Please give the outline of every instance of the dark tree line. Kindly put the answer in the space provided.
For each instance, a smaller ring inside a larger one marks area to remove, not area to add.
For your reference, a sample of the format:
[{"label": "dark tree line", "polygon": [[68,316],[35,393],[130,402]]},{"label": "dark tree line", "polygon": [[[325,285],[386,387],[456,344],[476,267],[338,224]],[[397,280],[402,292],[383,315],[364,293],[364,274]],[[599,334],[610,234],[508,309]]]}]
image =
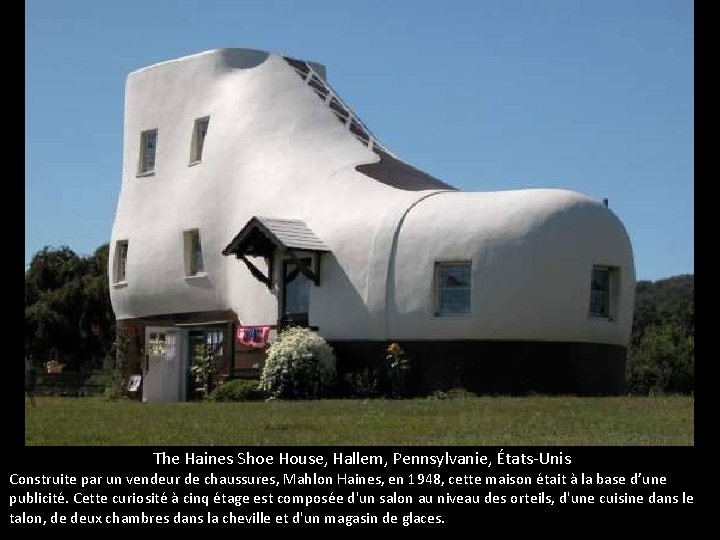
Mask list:
[{"label": "dark tree line", "polygon": [[111,355],[115,334],[115,321],[110,302],[108,272],[108,244],[103,244],[91,256],[79,256],[68,247],[53,248],[47,247],[35,254],[25,274],[25,354],[38,364],[56,357],[71,370],[83,370],[101,367],[103,360]]},{"label": "dark tree line", "polygon": [[692,393],[694,389],[694,275],[680,275],[654,282],[646,281],[638,281],[636,288],[636,298],[631,341],[628,353],[627,370],[627,379],[629,390],[636,394],[661,393]]}]

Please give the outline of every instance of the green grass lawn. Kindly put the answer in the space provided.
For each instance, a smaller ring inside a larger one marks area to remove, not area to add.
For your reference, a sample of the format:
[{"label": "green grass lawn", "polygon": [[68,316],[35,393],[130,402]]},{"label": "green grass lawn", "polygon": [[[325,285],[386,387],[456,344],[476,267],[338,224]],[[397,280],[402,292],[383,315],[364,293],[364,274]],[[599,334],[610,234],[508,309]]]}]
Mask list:
[{"label": "green grass lawn", "polygon": [[693,445],[694,404],[692,397],[465,397],[452,399],[372,400],[325,400],[297,402],[217,402],[149,404],[126,400],[110,401],[100,398],[49,398],[36,398],[37,407],[25,406],[25,441],[27,445]]}]

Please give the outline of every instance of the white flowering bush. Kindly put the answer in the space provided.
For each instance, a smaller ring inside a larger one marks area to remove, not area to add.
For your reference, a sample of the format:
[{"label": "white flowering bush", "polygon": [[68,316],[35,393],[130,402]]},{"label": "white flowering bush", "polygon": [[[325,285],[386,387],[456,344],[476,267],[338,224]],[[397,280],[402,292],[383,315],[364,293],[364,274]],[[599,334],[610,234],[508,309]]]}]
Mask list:
[{"label": "white flowering bush", "polygon": [[332,349],[323,338],[316,333],[306,328],[289,328],[279,334],[278,338],[269,348],[258,388],[275,398],[307,398],[320,396],[335,379],[336,373],[336,361]]}]

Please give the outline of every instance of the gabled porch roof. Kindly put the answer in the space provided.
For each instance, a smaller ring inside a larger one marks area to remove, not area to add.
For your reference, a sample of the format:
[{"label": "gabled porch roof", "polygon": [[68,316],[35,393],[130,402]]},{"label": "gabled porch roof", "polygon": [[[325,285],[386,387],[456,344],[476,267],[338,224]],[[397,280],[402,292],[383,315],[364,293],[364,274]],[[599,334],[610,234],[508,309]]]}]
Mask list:
[{"label": "gabled porch roof", "polygon": [[241,255],[258,256],[270,256],[277,247],[286,250],[315,251],[326,252],[331,251],[313,232],[303,221],[299,220],[253,216],[223,251],[223,255],[235,254],[239,259]]},{"label": "gabled porch roof", "polygon": [[[331,251],[313,232],[303,221],[298,220],[253,216],[223,251],[223,255],[235,254],[236,258],[242,260],[255,278],[265,284],[268,288],[272,288],[274,256],[276,250],[280,249],[289,255],[302,273],[312,280],[316,285],[320,285],[320,254]],[[296,255],[295,251],[313,251],[316,262],[314,271],[300,259]],[[267,275],[260,271],[246,256],[267,258],[268,262]]]}]

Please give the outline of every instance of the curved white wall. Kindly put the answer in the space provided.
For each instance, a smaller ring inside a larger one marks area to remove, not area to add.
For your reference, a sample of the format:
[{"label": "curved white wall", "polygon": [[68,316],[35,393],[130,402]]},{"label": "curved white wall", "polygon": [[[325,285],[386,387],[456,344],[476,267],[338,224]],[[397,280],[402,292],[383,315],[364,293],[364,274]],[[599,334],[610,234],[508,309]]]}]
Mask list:
[{"label": "curved white wall", "polygon": [[[116,240],[129,240],[126,287],[110,287],[116,317],[123,319],[171,313],[234,309],[243,324],[272,324],[278,319],[277,294],[254,279],[242,262],[220,253],[252,215],[302,219],[333,252],[323,256],[322,286],[312,288],[310,320],[329,339],[540,339],[625,344],[630,330],[634,283],[632,253],[626,233],[612,212],[584,196],[560,190],[530,190],[490,193],[464,193],[448,191],[403,191],[384,184],[356,171],[354,166],[378,161],[378,156],[356,140],[281,57],[243,48],[207,52],[141,69],[128,77],[125,110],[123,181],[112,235],[111,268]],[[472,315],[466,318],[440,319],[431,316],[433,261],[459,258],[473,260]],[[593,263],[620,267],[621,285],[618,315],[613,322],[588,319],[590,274]],[[200,229],[207,276],[199,278],[184,278],[183,229]],[[158,146],[154,176],[136,177],[142,130],[158,129]],[[207,116],[211,117],[201,163],[189,166],[194,119]]]},{"label": "curved white wall", "polygon": [[[631,248],[623,227],[615,215],[601,204],[579,194],[562,190],[519,190],[506,192],[476,193],[451,192],[426,199],[408,214],[400,232],[394,268],[394,285],[389,298],[390,334],[399,339],[415,337],[419,332],[428,339],[485,339],[580,341],[626,345],[632,320],[634,280]],[[472,295],[470,316],[434,317],[432,292],[427,285],[433,281],[434,261],[472,260]],[[619,290],[613,321],[589,318],[590,281],[593,264],[619,268]]]}]

